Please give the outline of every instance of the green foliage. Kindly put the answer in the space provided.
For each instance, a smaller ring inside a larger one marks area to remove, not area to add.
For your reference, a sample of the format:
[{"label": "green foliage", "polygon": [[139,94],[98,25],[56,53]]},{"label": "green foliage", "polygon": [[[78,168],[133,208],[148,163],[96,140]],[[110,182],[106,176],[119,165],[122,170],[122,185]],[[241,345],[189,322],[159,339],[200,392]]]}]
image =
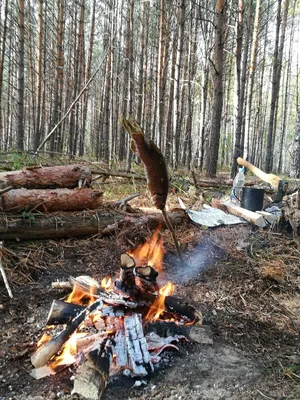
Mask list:
[{"label": "green foliage", "polygon": [[300,364],[294,364],[294,363],[287,367],[283,367],[283,369],[282,371],[284,376],[285,376],[291,379],[300,387]]},{"label": "green foliage", "polygon": [[35,220],[35,215],[30,211],[28,211],[28,207],[26,205],[25,208],[22,213],[22,218],[31,222],[34,222]]},{"label": "green foliage", "polygon": [[8,163],[9,161],[12,165],[12,170],[16,171],[21,169],[25,166],[32,164],[31,156],[25,153],[16,152],[12,152],[8,157]]}]

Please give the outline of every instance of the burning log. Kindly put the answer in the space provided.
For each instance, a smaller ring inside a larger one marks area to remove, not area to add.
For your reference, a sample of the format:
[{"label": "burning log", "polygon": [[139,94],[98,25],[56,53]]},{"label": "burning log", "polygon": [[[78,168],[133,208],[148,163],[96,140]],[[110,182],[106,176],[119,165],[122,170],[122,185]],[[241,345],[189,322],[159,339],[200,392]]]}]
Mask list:
[{"label": "burning log", "polygon": [[85,306],[77,305],[78,304],[69,303],[59,300],[54,300],[52,303],[47,319],[46,324],[47,325],[51,326],[49,325],[67,324],[78,314],[86,308]]},{"label": "burning log", "polygon": [[134,259],[127,254],[122,254],[121,257],[120,276],[120,280],[125,284],[130,287],[132,287],[135,283],[135,278],[133,270],[134,272],[135,263]]},{"label": "burning log", "polygon": [[89,400],[96,400],[100,399],[107,384],[109,376],[109,370],[113,352],[112,347],[112,339],[106,339],[102,343],[95,346],[88,354],[84,363],[78,368],[74,383],[74,388],[71,394],[78,394]]},{"label": "burning log", "polygon": [[[0,240],[27,240],[38,239],[57,238],[75,236],[75,237],[82,236],[100,234],[111,234],[123,224],[129,225],[133,225],[137,228],[147,226],[154,229],[158,223],[163,222],[161,214],[142,215],[140,214],[121,214],[113,211],[109,212],[106,210],[101,212],[97,211],[85,211],[81,213],[53,215],[32,215],[32,218],[27,219],[22,216],[8,216],[0,221]],[[174,225],[181,225],[189,219],[184,212],[177,212],[175,213],[170,213],[169,217]]]},{"label": "burning log", "polygon": [[147,344],[144,334],[143,329],[142,323],[142,319],[140,314],[135,314],[131,316],[124,319],[125,333],[126,340],[130,365],[133,375],[141,376],[145,376],[154,371],[150,355],[148,351]]},{"label": "burning log", "polygon": [[6,193],[2,194],[0,209],[7,213],[12,213],[24,210],[29,211],[36,210],[44,212],[63,211],[79,211],[89,209],[94,209],[99,208],[102,203],[103,192],[86,188],[82,189],[44,189],[46,190],[38,189],[28,190],[23,188],[21,189],[13,189]]},{"label": "burning log", "polygon": [[142,267],[137,267],[134,269],[135,277],[135,285],[139,288],[140,292],[147,293],[153,293],[158,291],[159,287],[156,281],[158,274],[156,270],[150,266],[140,266]]},{"label": "burning log", "polygon": [[164,304],[167,312],[171,314],[176,314],[181,316],[185,319],[189,321],[193,321],[198,323],[202,323],[202,313],[198,310],[197,310],[192,306],[185,301],[177,297],[173,296],[165,296]]},{"label": "burning log", "polygon": [[91,312],[97,308],[102,306],[102,299],[98,299],[82,310],[72,319],[64,330],[57,336],[53,338],[36,351],[31,358],[32,364],[37,368],[44,366],[60,349],[63,345],[70,337],[84,320],[86,317],[88,312]]},{"label": "burning log", "polygon": [[122,291],[122,286],[124,291],[135,298],[139,297],[140,293],[153,293],[159,290],[156,280],[158,274],[156,270],[150,266],[141,266],[137,267],[135,263],[134,259],[127,254],[122,254],[121,257],[120,280],[120,285],[119,287]]},{"label": "burning log", "polygon": [[[85,306],[72,303],[65,302],[60,300],[53,300],[52,304],[47,318],[46,325],[57,325],[66,324],[70,322],[78,313],[86,308]],[[124,305],[130,309],[129,305],[134,306],[137,304],[123,300],[124,304],[113,306],[104,306],[101,310],[101,317],[119,317],[124,315]],[[117,301],[122,301],[119,297]],[[111,302],[115,302],[112,299]]]},{"label": "burning log", "polygon": [[179,325],[174,322],[156,321],[154,322],[147,322],[144,328],[146,336],[152,332],[164,338],[169,337],[177,337],[177,336],[186,338],[188,340],[201,344],[213,344],[212,333],[209,327],[205,325],[193,324],[195,325]]},{"label": "burning log", "polygon": [[92,175],[90,170],[87,166],[79,164],[73,164],[75,165],[44,167],[38,166],[16,171],[2,172],[0,174],[0,190],[9,186],[13,188],[41,189],[50,188],[65,188],[86,187],[90,186],[92,179]]}]

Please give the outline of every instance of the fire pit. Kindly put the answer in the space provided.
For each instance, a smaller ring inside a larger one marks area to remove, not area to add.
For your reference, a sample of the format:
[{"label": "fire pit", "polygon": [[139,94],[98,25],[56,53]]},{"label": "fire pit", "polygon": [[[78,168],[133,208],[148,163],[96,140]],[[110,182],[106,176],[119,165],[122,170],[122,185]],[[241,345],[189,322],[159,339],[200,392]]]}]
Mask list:
[{"label": "fire pit", "polygon": [[202,325],[202,314],[187,302],[173,295],[175,287],[170,281],[160,287],[157,280],[162,268],[163,250],[163,243],[157,230],[152,238],[132,252],[121,255],[120,270],[116,279],[104,278],[100,284],[91,277],[83,276],[72,278],[66,283],[57,282],[56,286],[73,288],[72,292],[65,301],[54,300],[47,318],[45,333],[37,345],[37,349],[31,358],[34,369],[31,374],[38,379],[58,372],[62,366],[77,365],[73,393],[77,393],[88,399],[96,399],[100,398],[107,384],[109,376],[120,372],[133,377],[144,377],[154,372],[154,365],[159,362],[161,352],[168,347],[177,349],[175,343],[182,339],[202,343],[211,343],[211,338],[206,328]]}]

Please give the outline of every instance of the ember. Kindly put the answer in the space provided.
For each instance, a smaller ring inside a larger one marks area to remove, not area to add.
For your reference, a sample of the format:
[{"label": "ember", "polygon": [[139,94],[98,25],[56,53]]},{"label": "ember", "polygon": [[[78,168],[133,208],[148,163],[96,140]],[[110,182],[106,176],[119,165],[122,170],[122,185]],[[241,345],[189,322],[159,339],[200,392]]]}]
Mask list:
[{"label": "ember", "polygon": [[[97,399],[102,394],[110,374],[123,371],[132,376],[145,376],[151,373],[160,358],[159,353],[167,347],[176,348],[171,342],[177,342],[181,338],[203,342],[203,330],[201,313],[185,302],[173,296],[175,287],[170,281],[160,289],[157,283],[157,264],[161,270],[163,253],[163,242],[157,238],[160,232],[156,231],[153,237],[145,245],[146,251],[139,246],[133,253],[122,255],[119,279],[113,282],[111,278],[102,280],[101,284],[87,276],[72,278],[73,290],[65,301],[54,300],[47,319],[47,325],[65,325],[60,333],[53,337],[48,334],[39,341],[37,350],[30,359],[35,368],[33,375],[38,378],[45,376],[45,366],[50,367],[49,374],[56,370],[58,365],[80,364],[77,370],[74,385],[74,392],[91,399]],[[151,327],[161,323],[168,325],[168,335],[159,336],[159,329]]]}]

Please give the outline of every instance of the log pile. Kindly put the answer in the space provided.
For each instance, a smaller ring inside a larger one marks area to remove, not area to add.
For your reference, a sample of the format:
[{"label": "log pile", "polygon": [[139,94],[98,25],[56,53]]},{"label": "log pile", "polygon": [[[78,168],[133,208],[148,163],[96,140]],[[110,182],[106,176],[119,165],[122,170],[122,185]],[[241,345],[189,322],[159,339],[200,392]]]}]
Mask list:
[{"label": "log pile", "polygon": [[0,210],[6,213],[18,213],[23,211],[27,212],[37,211],[46,213],[56,211],[77,211],[91,209],[97,209],[102,203],[102,192],[90,189],[92,174],[88,167],[84,165],[76,164],[74,165],[30,168],[20,171],[4,172],[0,173],[0,187],[1,191],[0,204]]},{"label": "log pile", "polygon": [[[155,364],[160,361],[160,352],[166,348],[178,348],[175,344],[181,339],[207,344],[213,343],[208,327],[202,326],[202,313],[187,302],[172,295],[162,295],[157,280],[158,274],[154,268],[147,265],[136,265],[134,259],[127,254],[121,256],[121,265],[118,279],[108,285],[101,286],[93,279],[89,277],[70,278],[71,281],[58,286],[64,287],[72,285],[74,290],[67,301],[54,300],[46,322],[47,326],[51,325],[56,334],[38,348],[31,358],[34,369],[32,375],[38,379],[57,372],[59,365],[69,365],[75,363],[79,366],[76,371],[73,392],[92,400],[100,398],[106,386],[110,375],[121,372],[133,377],[144,377],[153,373]],[[76,345],[71,352],[72,358],[59,360],[59,352],[75,339]],[[85,337],[79,337],[83,332]]]}]

